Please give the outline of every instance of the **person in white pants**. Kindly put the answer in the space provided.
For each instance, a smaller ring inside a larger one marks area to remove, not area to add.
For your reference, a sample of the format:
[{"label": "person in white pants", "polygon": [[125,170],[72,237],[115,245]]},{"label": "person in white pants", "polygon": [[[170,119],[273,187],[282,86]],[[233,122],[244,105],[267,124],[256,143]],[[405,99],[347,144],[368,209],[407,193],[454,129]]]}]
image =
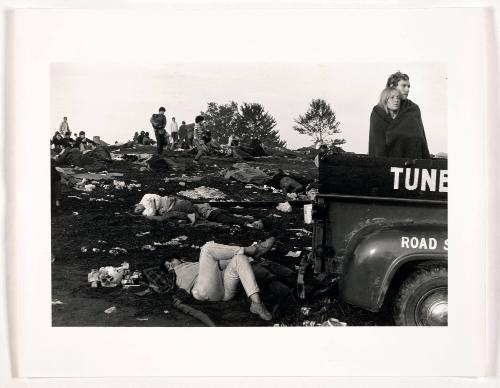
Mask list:
[{"label": "person in white pants", "polygon": [[176,271],[176,285],[192,294],[195,299],[202,301],[227,301],[233,299],[237,292],[240,281],[251,302],[250,311],[265,320],[271,320],[272,316],[261,301],[259,290],[250,262],[251,257],[258,258],[268,251],[274,243],[274,238],[272,237],[263,242],[246,247],[233,246],[219,244],[212,241],[205,244],[201,249],[198,263],[188,262],[182,262],[178,259],[166,260],[164,264],[167,269]]}]

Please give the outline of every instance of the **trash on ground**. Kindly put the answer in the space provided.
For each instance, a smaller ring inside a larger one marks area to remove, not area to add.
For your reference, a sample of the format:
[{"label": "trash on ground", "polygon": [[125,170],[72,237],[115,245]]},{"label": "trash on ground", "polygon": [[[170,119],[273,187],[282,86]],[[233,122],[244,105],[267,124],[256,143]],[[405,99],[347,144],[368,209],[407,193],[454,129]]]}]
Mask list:
[{"label": "trash on ground", "polygon": [[78,196],[70,195],[71,196],[67,196],[67,198],[73,198],[77,199],[82,200],[82,198]]},{"label": "trash on ground", "polygon": [[284,256],[289,257],[297,258],[300,257],[300,256],[302,252],[300,251],[290,251]]},{"label": "trash on ground", "polygon": [[140,232],[135,235],[138,237],[142,237],[151,233],[150,231],[145,231],[147,232]]},{"label": "trash on ground", "polygon": [[92,248],[92,251],[95,253],[101,252],[101,249],[99,248]]},{"label": "trash on ground", "polygon": [[115,180],[114,179],[113,184],[115,187],[115,189],[122,189],[126,187],[126,185],[124,181],[121,181]]},{"label": "trash on ground", "polygon": [[202,179],[202,177],[195,176],[191,177],[185,176],[183,173],[183,176],[179,177],[168,177],[164,178],[165,183],[166,182],[175,181],[190,182],[194,182],[201,181]]},{"label": "trash on ground", "polygon": [[297,193],[287,193],[287,197],[292,200],[297,200],[298,198],[298,197]]},{"label": "trash on ground", "polygon": [[304,321],[303,322],[303,326],[315,326],[316,324],[316,322],[314,321],[306,320]]},{"label": "trash on ground", "polygon": [[156,249],[155,247],[149,244],[147,245],[145,245],[141,247],[142,250],[146,250],[153,251]]},{"label": "trash on ground", "polygon": [[203,186],[201,186],[191,190],[187,190],[178,192],[177,194],[191,199],[223,199],[227,196],[221,191],[217,189]]},{"label": "trash on ground", "polygon": [[279,203],[276,209],[283,212],[288,213],[292,212],[292,208],[288,201],[283,203]]},{"label": "trash on ground", "polygon": [[75,211],[71,213],[76,216],[77,215],[79,215],[79,213]]},{"label": "trash on ground", "polygon": [[136,318],[136,320],[141,321],[147,321],[150,319],[146,317],[144,318]]},{"label": "trash on ground", "polygon": [[61,301],[57,299],[53,299],[52,301],[52,305],[59,305],[66,304]]},{"label": "trash on ground", "polygon": [[163,313],[165,314],[169,314],[169,310],[164,310]]},{"label": "trash on ground", "polygon": [[87,250],[87,247],[83,246],[82,248],[81,246],[81,252],[83,253],[87,252],[88,248]]},{"label": "trash on ground", "polygon": [[186,183],[182,181],[177,183],[181,186],[186,186]]},{"label": "trash on ground", "polygon": [[105,244],[108,242],[104,240],[98,240],[97,243],[100,244]]},{"label": "trash on ground", "polygon": [[126,253],[127,251],[126,249],[119,247],[115,247],[109,250],[110,255],[111,254],[116,255],[123,253]]},{"label": "trash on ground", "polygon": [[278,218],[282,218],[282,216],[277,214],[273,214],[272,216]]},{"label": "trash on ground", "polygon": [[117,310],[115,306],[113,306],[109,308],[105,310],[104,309],[104,313],[109,314],[116,312]]},{"label": "trash on ground", "polygon": [[102,202],[110,202],[112,201],[102,198],[89,198],[89,201]]},{"label": "trash on ground", "polygon": [[304,316],[308,316],[311,310],[311,308],[309,307],[301,307],[300,312],[301,310],[301,312]]}]

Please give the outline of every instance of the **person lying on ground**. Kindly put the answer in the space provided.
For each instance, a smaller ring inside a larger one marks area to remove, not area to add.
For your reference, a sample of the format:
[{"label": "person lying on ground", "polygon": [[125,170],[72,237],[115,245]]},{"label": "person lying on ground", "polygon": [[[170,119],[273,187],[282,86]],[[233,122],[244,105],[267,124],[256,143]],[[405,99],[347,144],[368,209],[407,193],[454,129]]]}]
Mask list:
[{"label": "person lying on ground", "polygon": [[270,183],[269,184],[274,187],[283,189],[287,193],[298,193],[304,191],[307,186],[313,182],[313,180],[297,175],[285,173],[280,169],[278,169],[277,173],[274,174]]},{"label": "person lying on ground", "polygon": [[93,157],[83,153],[77,148],[71,148],[67,147],[59,154],[53,158],[58,162],[59,165],[66,165],[75,166],[87,169],[89,171],[96,172],[106,170],[106,165]]},{"label": "person lying on ground", "polygon": [[253,271],[249,261],[249,257],[259,258],[272,248],[275,239],[272,237],[258,244],[245,247],[234,246],[218,244],[212,241],[204,244],[201,248],[198,262],[182,262],[177,259],[166,259],[163,264],[167,271],[175,275],[176,286],[191,294],[198,301],[227,301],[232,299],[237,295],[240,281],[247,296],[251,300],[250,312],[257,315],[262,319],[267,321],[271,320],[272,316],[263,303],[260,296],[260,290]]},{"label": "person lying on ground", "polygon": [[111,154],[108,147],[100,145],[94,144],[89,144],[88,149],[87,149],[82,153],[84,154],[92,157],[99,161],[108,162],[112,162]]},{"label": "person lying on ground", "polygon": [[255,229],[263,229],[263,220],[251,221],[245,218],[236,216],[226,210],[210,206],[208,203],[200,204],[194,204],[190,201],[174,196],[162,196],[155,194],[145,194],[139,203],[134,206],[134,213],[143,215],[151,219],[159,221],[170,219],[190,220],[193,225],[200,218],[208,221],[233,225]]},{"label": "person lying on ground", "polygon": [[74,148],[78,148],[82,152],[86,149],[88,149],[89,145],[94,145],[95,147],[96,143],[95,142],[87,138],[85,133],[84,131],[80,131],[78,136],[74,144]]}]

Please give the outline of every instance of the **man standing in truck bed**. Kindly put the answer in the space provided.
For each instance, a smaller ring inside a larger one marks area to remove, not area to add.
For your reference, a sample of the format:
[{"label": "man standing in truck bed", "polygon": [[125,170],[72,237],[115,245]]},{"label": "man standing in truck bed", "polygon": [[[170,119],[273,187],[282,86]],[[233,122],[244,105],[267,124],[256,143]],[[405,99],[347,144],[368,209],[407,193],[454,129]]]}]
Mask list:
[{"label": "man standing in truck bed", "polygon": [[153,114],[150,121],[154,129],[157,145],[158,154],[160,155],[163,153],[163,149],[168,142],[166,133],[165,128],[167,123],[165,115],[166,108],[160,106],[158,114]]}]

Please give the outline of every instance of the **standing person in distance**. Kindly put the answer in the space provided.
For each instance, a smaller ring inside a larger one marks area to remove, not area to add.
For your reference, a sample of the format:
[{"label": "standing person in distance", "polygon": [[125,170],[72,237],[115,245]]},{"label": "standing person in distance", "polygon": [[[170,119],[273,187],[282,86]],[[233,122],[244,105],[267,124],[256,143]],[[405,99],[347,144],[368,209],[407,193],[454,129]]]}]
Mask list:
[{"label": "standing person in distance", "polygon": [[165,129],[167,122],[165,115],[166,108],[160,106],[158,114],[153,114],[150,120],[154,130],[157,143],[157,147],[158,155],[160,155],[163,153],[163,149],[168,143],[167,135]]},{"label": "standing person in distance", "polygon": [[170,133],[172,145],[172,149],[173,151],[176,147],[177,148],[179,140],[178,131],[179,130],[178,125],[174,116],[172,119],[170,125]]},{"label": "standing person in distance", "polygon": [[71,133],[68,122],[67,121],[67,117],[63,117],[63,121],[61,123],[59,127],[59,133],[63,136],[67,133],[65,132],[69,132]]}]

